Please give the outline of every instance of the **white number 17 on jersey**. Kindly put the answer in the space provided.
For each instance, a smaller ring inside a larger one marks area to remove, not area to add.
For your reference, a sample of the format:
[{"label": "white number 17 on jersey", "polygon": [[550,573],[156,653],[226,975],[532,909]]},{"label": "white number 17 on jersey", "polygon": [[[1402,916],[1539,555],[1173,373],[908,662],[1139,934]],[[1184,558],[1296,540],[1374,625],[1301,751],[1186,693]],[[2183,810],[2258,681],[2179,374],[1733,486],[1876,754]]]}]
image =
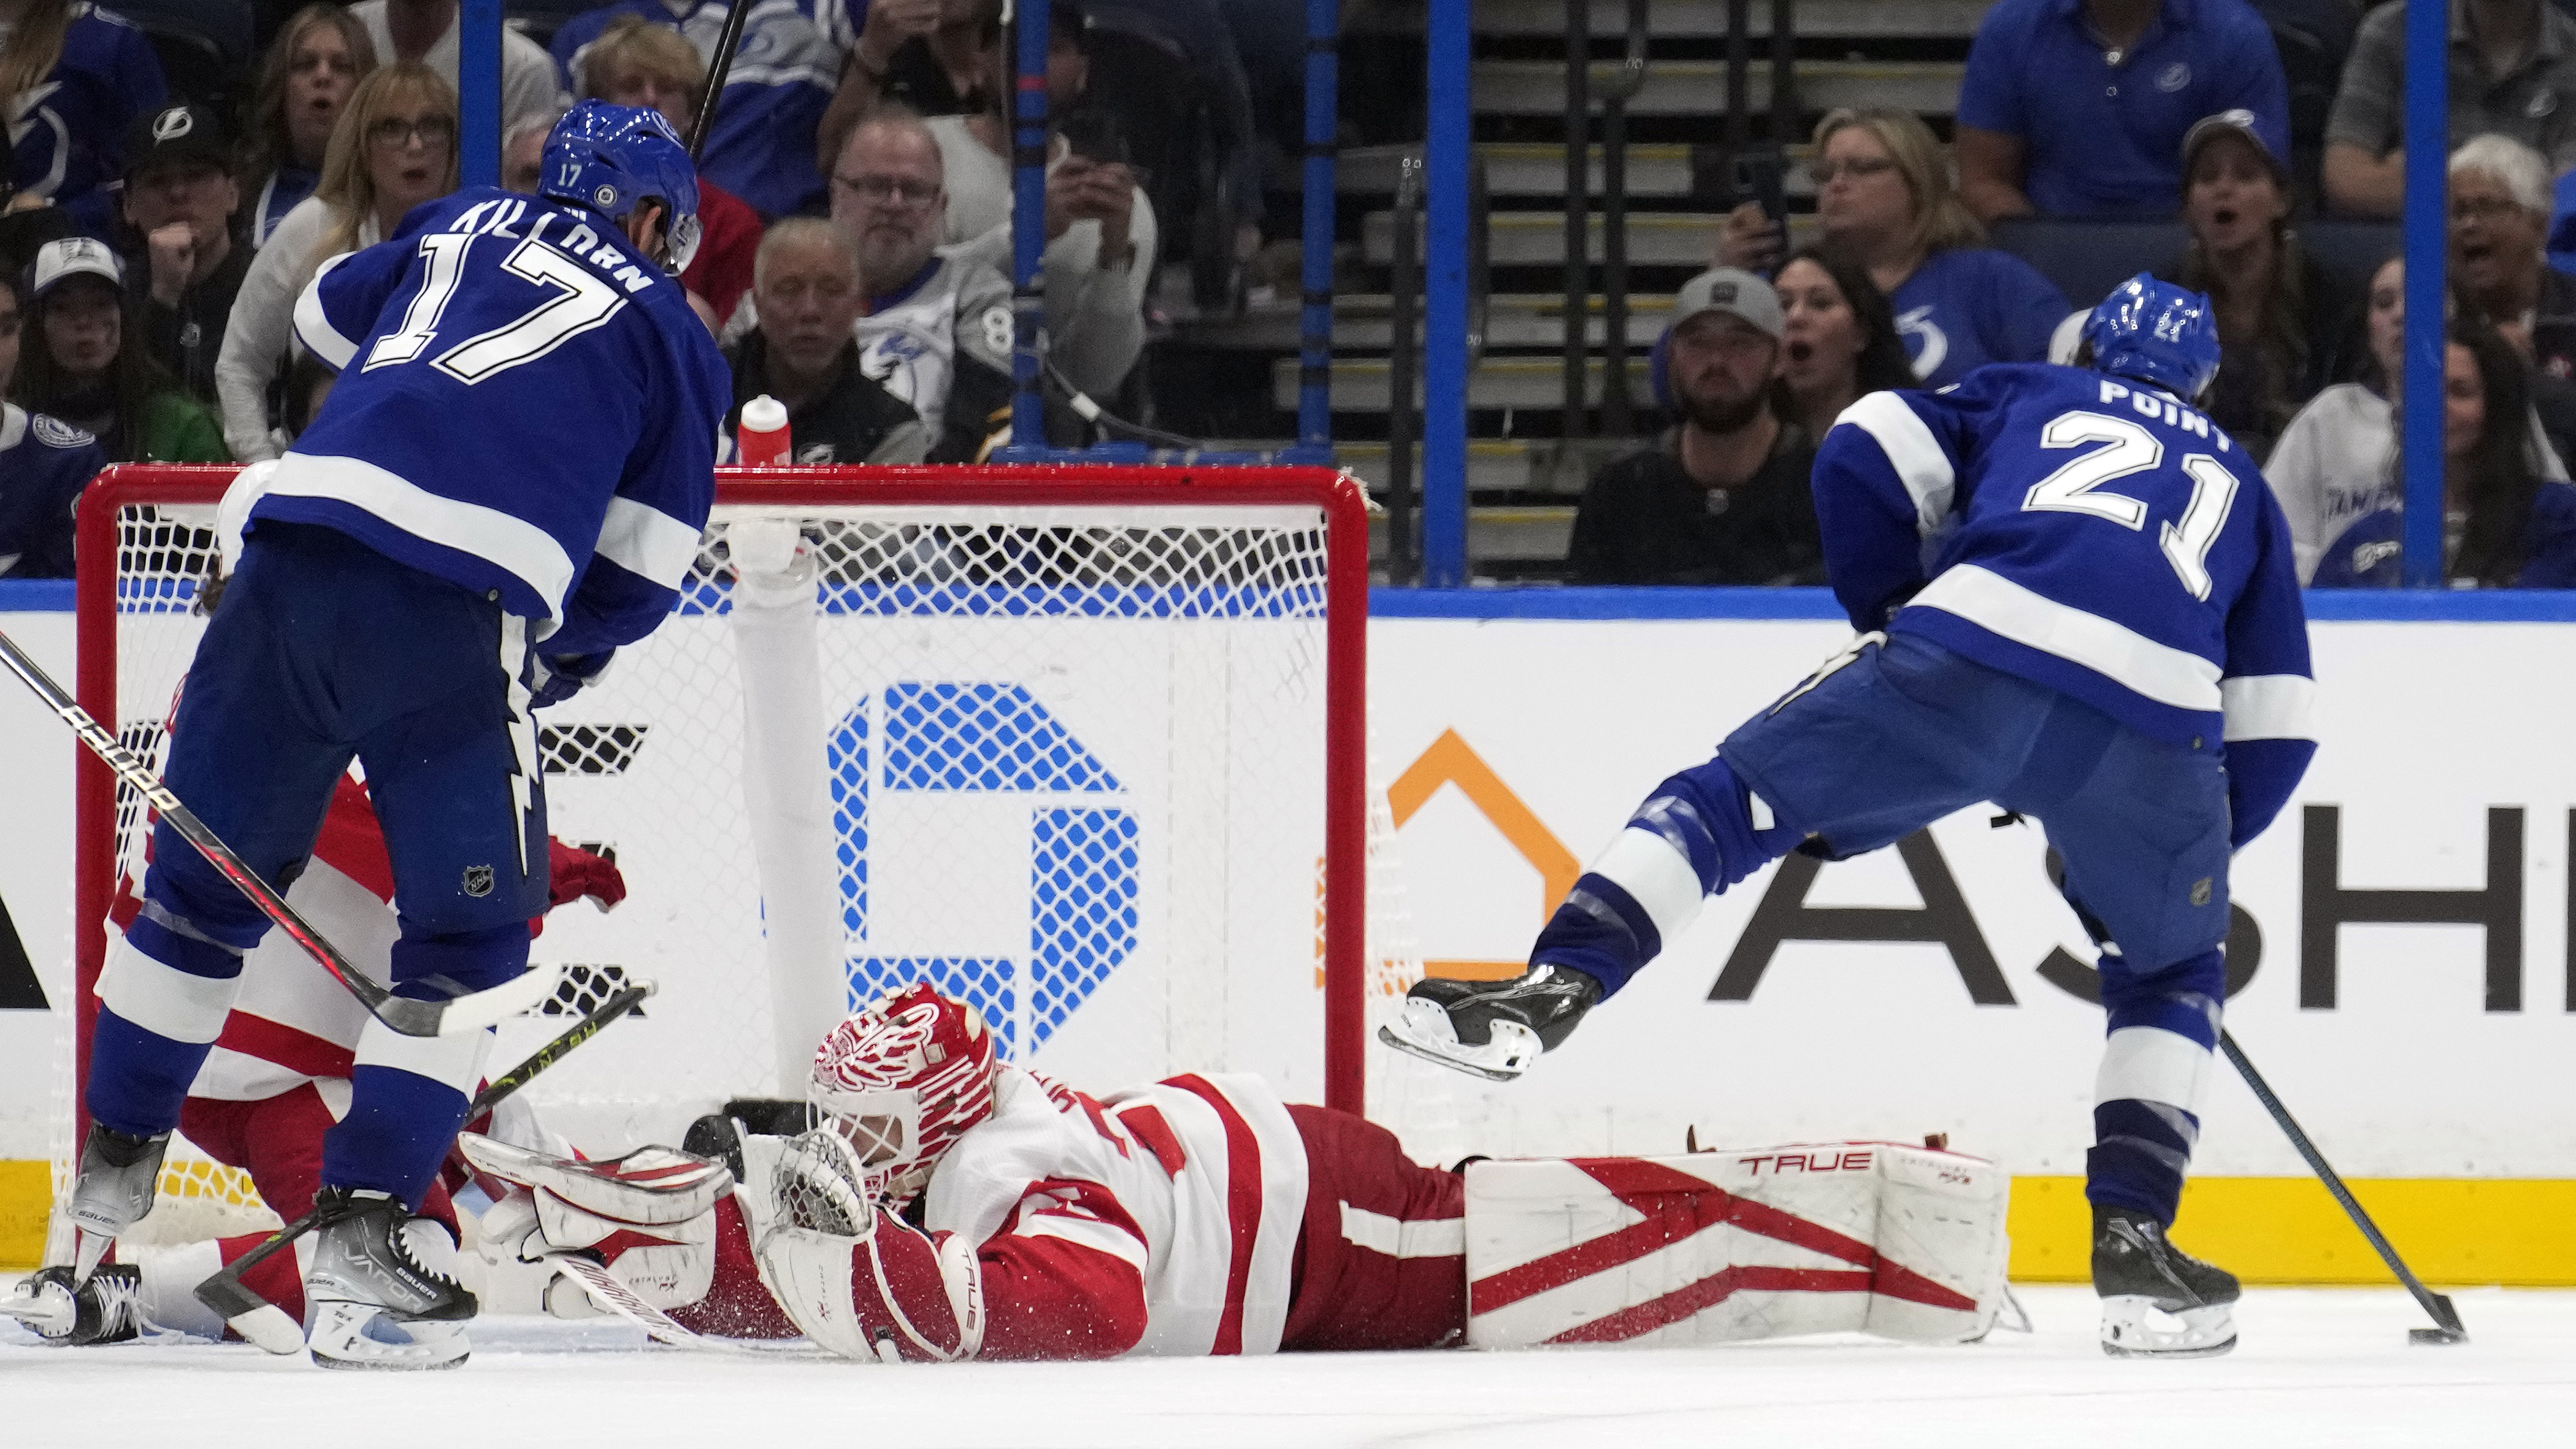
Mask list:
[{"label": "white number 17 on jersey", "polygon": [[[434,359],[430,365],[470,385],[542,357],[573,337],[602,325],[626,303],[621,291],[552,247],[532,238],[521,241],[500,264],[509,273],[554,293],[517,319],[458,343]],[[382,336],[371,350],[362,371],[414,361],[432,344],[462,279],[464,258],[478,234],[447,232],[421,236],[418,250],[428,265],[422,285],[405,312],[399,330]]]},{"label": "white number 17 on jersey", "polygon": [[[2162,463],[2164,443],[2144,427],[2124,418],[2080,410],[2063,414],[2044,425],[2041,446],[2058,450],[2093,444],[2105,445],[2067,463],[2028,490],[2024,510],[2078,512],[2105,518],[2135,532],[2143,528],[2149,505],[2131,496],[2099,491],[2104,484],[2155,469]],[[2161,550],[2182,584],[2197,599],[2207,601],[2213,588],[2205,560],[2231,510],[2240,481],[2211,454],[2196,452],[2184,456],[2178,467],[2193,481],[2193,491],[2179,521],[2160,526]]]}]

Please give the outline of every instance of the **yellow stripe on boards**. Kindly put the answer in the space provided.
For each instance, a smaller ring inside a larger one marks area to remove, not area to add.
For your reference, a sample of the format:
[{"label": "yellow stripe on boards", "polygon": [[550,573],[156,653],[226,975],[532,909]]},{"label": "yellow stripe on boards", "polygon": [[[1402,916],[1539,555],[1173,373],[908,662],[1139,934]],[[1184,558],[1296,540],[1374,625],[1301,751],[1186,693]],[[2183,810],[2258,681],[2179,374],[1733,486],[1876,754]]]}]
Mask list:
[{"label": "yellow stripe on boards", "polygon": [[40,1263],[46,1239],[51,1195],[49,1163],[42,1161],[0,1161],[0,1272],[35,1268]]},{"label": "yellow stripe on boards", "polygon": [[[2576,1218],[2576,1180],[2376,1179],[2347,1183],[2382,1231],[2420,1278],[2437,1285],[2576,1286],[2576,1246],[2566,1229]],[[2394,1278],[2320,1182],[2313,1178],[2196,1178],[2187,1185],[2172,1235],[2179,1246],[2255,1284],[2386,1285]],[[2010,1276],[2017,1281],[2089,1281],[2090,1213],[2079,1177],[2017,1177],[2012,1182]]]}]

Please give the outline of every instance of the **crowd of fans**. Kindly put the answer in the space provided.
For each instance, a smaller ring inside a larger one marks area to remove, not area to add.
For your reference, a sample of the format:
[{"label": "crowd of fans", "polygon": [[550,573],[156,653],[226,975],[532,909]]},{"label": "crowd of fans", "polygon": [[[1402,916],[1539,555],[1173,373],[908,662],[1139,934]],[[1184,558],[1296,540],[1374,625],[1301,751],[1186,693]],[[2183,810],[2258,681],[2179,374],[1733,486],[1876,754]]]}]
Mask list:
[{"label": "crowd of fans", "polygon": [[[1765,584],[1811,580],[1813,517],[1785,518],[1772,433],[1812,440],[1853,396],[1881,386],[1941,387],[1984,362],[2073,361],[2075,319],[2098,298],[2066,296],[2017,258],[1986,247],[1988,227],[2016,217],[2181,221],[2186,243],[2154,272],[2210,296],[2224,357],[2204,410],[2253,456],[2290,518],[2303,580],[2315,586],[2393,585],[2399,576],[2402,263],[2391,256],[2367,276],[2341,274],[2300,241],[2299,220],[2309,214],[2371,223],[2396,218],[2403,200],[2403,0],[2354,11],[2339,87],[2296,134],[2273,0],[1999,0],[1977,30],[1959,97],[1951,158],[1912,114],[1861,109],[1829,113],[1812,135],[1819,245],[1767,273],[1786,245],[1781,224],[1749,203],[1724,218],[1713,244],[1716,267],[1693,283],[1656,353],[1656,381],[1673,427],[1593,478],[1578,511],[1569,563],[1576,582]],[[2566,464],[2576,447],[2576,17],[2547,0],[2452,0],[2444,496],[2447,574],[2457,586],[2562,587],[2576,582],[2576,494]],[[1751,322],[1733,369],[1703,359],[1715,312]],[[1766,386],[1758,427],[1736,404]],[[2313,180],[2302,179],[2299,156],[2322,156]]]},{"label": "crowd of fans", "polygon": [[[171,69],[146,27],[85,0],[0,0],[0,92],[11,122],[0,225],[0,576],[67,574],[72,503],[103,463],[254,461],[278,456],[311,418],[332,378],[293,342],[295,301],[324,262],[392,235],[408,212],[459,187],[461,18],[457,0],[382,0],[257,7],[261,49],[215,83]],[[767,392],[788,404],[799,461],[972,461],[987,448],[1009,406],[1011,161],[1004,0],[810,0],[750,14],[701,157],[701,244],[680,282],[735,366],[739,400]],[[1195,158],[1243,222],[1258,219],[1261,150],[1294,146],[1276,95],[1278,35],[1235,0],[1054,0],[1045,259],[1051,362],[1073,388],[1115,397],[1143,351],[1148,284],[1168,245],[1137,149]],[[690,135],[727,12],[726,0],[603,0],[536,34],[505,31],[498,84],[505,187],[534,192],[546,132],[577,98],[654,108]],[[1095,44],[1166,56],[1166,84],[1143,110],[1121,85],[1095,95]],[[1222,137],[1151,133],[1175,94],[1203,97]],[[1228,25],[1239,19],[1254,38],[1238,49]],[[1250,74],[1267,77],[1257,114]]]},{"label": "crowd of fans", "polygon": [[[1820,567],[1805,462],[1843,407],[1881,387],[1941,387],[1986,362],[2070,361],[2077,298],[1989,239],[2009,217],[2179,218],[2188,242],[2156,270],[2211,297],[2225,358],[2206,410],[2267,470],[2315,583],[2382,583],[2395,571],[2401,267],[2346,276],[2300,241],[2302,217],[2391,218],[2402,201],[2402,0],[2355,12],[2330,103],[2299,110],[2267,15],[2284,0],[1999,0],[1971,46],[1951,148],[1910,112],[1837,109],[1814,129],[1815,243],[1791,253],[1782,223],[1750,205],[1727,215],[1654,356],[1655,391],[1673,426],[1592,480],[1567,560],[1577,582],[1806,583]],[[0,251],[0,574],[62,573],[77,483],[102,462],[264,460],[292,443],[331,381],[292,341],[294,301],[323,262],[392,234],[409,210],[459,185],[458,0],[381,0],[260,7],[263,48],[211,93],[174,93],[143,28],[83,0],[0,0],[0,90],[12,117]],[[702,158],[703,244],[681,282],[736,368],[737,403],[766,392],[788,404],[799,461],[972,461],[987,448],[1010,398],[1011,69],[1001,0],[801,0],[752,13]],[[2448,516],[2452,577],[2495,586],[2576,580],[2576,269],[2576,162],[2576,19],[2550,0],[2451,0]],[[1045,287],[1051,365],[1068,388],[1113,397],[1137,369],[1156,261],[1195,244],[1247,256],[1259,240],[1261,160],[1293,151],[1296,29],[1256,0],[1050,0]],[[605,0],[538,34],[506,33],[499,79],[505,186],[533,190],[545,131],[577,97],[652,107],[692,130],[727,0]]]}]

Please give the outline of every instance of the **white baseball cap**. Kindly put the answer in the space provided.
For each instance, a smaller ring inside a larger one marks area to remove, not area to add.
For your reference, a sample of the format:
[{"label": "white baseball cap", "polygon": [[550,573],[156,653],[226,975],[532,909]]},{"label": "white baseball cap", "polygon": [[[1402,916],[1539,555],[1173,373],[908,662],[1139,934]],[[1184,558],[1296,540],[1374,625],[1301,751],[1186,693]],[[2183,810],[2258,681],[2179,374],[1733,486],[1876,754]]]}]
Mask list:
[{"label": "white baseball cap", "polygon": [[41,299],[53,288],[68,277],[87,274],[102,277],[122,290],[122,262],[104,242],[83,235],[49,242],[38,250],[32,269],[30,301]]}]

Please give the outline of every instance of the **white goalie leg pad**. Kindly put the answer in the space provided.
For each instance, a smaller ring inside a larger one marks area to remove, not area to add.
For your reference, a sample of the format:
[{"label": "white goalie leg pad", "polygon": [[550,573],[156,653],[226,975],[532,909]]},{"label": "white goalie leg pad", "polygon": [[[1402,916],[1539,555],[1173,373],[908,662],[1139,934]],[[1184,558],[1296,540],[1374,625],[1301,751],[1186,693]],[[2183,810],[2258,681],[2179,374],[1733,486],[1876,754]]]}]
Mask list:
[{"label": "white goalie leg pad", "polygon": [[1856,1330],[1914,1342],[1956,1342],[1983,1336],[2004,1299],[2006,1175],[1992,1163],[1952,1153],[1871,1141],[1709,1151],[1675,1157],[1474,1163],[1467,1170],[1465,1200],[1470,1346],[1493,1348],[1580,1344],[1682,1345],[1729,1342]]},{"label": "white goalie leg pad", "polygon": [[541,1190],[574,1209],[630,1224],[683,1224],[704,1216],[736,1186],[724,1163],[666,1147],[650,1146],[613,1160],[586,1160],[548,1154],[479,1133],[460,1133],[458,1147],[477,1169],[521,1186]]}]

